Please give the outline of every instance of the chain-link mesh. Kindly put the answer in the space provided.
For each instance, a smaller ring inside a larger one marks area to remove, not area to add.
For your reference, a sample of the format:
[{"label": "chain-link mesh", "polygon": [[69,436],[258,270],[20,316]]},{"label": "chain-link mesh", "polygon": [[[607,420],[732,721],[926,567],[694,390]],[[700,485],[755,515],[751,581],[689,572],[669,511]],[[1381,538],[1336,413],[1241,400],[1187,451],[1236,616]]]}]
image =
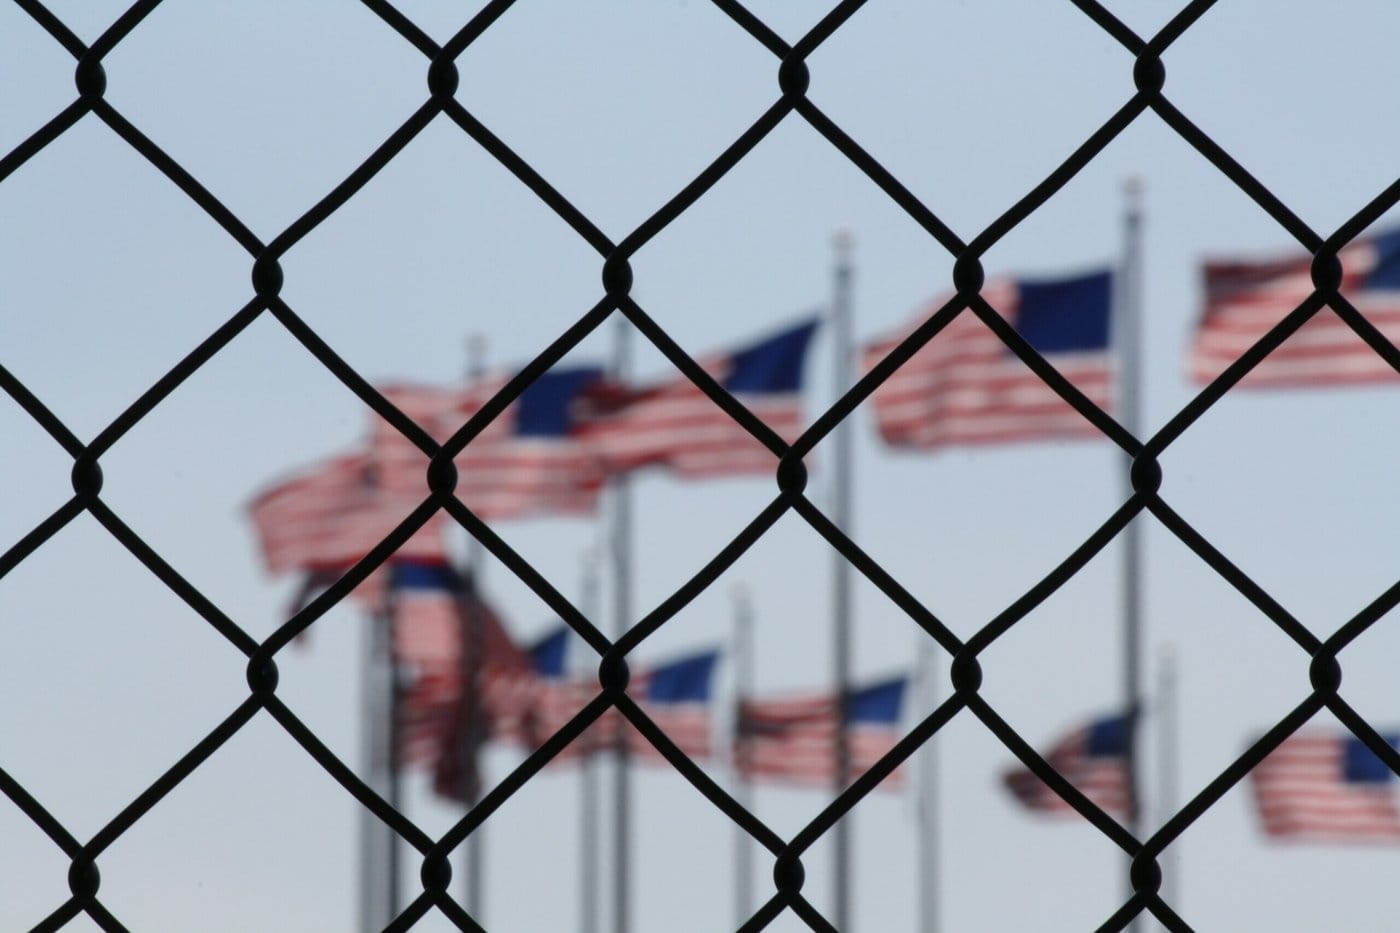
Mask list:
[{"label": "chain-link mesh", "polygon": [[[27,789],[0,768],[0,790],[70,858],[70,897],[36,927],[56,930],[83,913],[107,931],[125,928],[102,901],[98,862],[105,851],[254,717],[266,712],[344,789],[397,833],[422,859],[422,888],[388,929],[404,930],[435,909],[464,931],[481,927],[449,893],[448,856],[610,706],[621,712],[691,785],[774,856],[774,890],[742,929],[757,931],[790,910],[814,930],[834,929],[803,892],[803,855],[870,791],[956,716],[968,713],[1131,859],[1131,893],[1102,926],[1119,930],[1146,910],[1173,931],[1190,928],[1160,896],[1160,858],[1169,846],[1292,732],[1325,707],[1399,774],[1400,756],[1339,693],[1338,653],[1400,602],[1400,583],[1388,589],[1328,637],[1320,640],[1159,496],[1161,455],[1274,349],[1327,306],[1392,367],[1400,371],[1400,353],[1340,292],[1339,251],[1400,200],[1400,182],[1392,184],[1332,233],[1317,233],[1167,98],[1162,56],[1214,3],[1192,1],[1154,36],[1144,39],[1094,0],[1069,0],[1134,59],[1121,107],[1061,163],[983,230],[961,237],[808,97],[808,58],[863,6],[862,0],[843,1],[793,46],[736,0],[713,0],[716,6],[775,59],[778,95],[762,115],[668,202],[616,243],[457,99],[458,61],[513,3],[491,2],[443,45],[385,0],[363,0],[385,25],[423,54],[428,98],[341,183],[268,243],[107,100],[103,59],[138,27],[160,0],[136,2],[89,47],[37,0],[15,0],[75,61],[76,99],[0,160],[0,183],[84,118],[98,120],[154,166],[248,253],[254,296],[86,444],[13,374],[0,367],[0,387],[72,457],[72,497],[0,556],[2,578],[84,511],[247,659],[248,696],[214,729],[94,835],[82,842],[44,808],[42,789]],[[1312,254],[1313,293],[1149,438],[1134,437],[1036,352],[979,292],[985,253],[1067,184],[1134,121],[1156,119],[1167,125]],[[260,317],[272,317],[360,400],[433,459],[426,476],[431,493],[396,529],[330,588],[259,643],[178,572],[102,500],[101,458],[178,387]],[[982,653],[1064,584],[1146,512],[1269,619],[1311,659],[1309,695],[1147,838],[1139,839],[1059,775],[980,694]],[[807,498],[804,458],[906,361],[962,313],[975,315],[1030,369],[1131,459],[1131,495],[1036,585],[964,642]],[[435,839],[375,793],[279,699],[277,654],[347,595],[439,510],[444,510],[581,636],[600,658],[598,696],[490,791],[444,835]],[[741,805],[671,741],[627,693],[627,657],[711,584],[788,512],[800,517],[952,657],[952,694],[793,837],[785,839]],[[803,120],[855,166],[954,258],[954,295],[789,445],[744,407],[679,346],[631,294],[633,256],[738,164],[784,120]],[[454,458],[531,383],[614,315],[621,315],[717,405],[774,453],[778,494],[712,560],[615,641],[606,636],[542,574],[456,498]],[[395,407],[331,348],[282,296],[281,257],[350,200],[434,120],[448,120],[507,169],[599,255],[603,294],[443,445]]]}]

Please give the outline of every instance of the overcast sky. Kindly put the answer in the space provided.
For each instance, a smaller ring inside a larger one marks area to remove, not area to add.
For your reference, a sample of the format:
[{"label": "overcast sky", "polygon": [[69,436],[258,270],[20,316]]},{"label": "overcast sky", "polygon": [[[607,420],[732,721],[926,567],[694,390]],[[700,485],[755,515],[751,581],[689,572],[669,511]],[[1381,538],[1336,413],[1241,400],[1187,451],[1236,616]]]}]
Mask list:
[{"label": "overcast sky", "polygon": [[[285,299],[369,379],[449,382],[462,376],[468,335],[482,335],[493,363],[522,365],[601,298],[599,256],[471,139],[440,117],[360,193],[284,256]],[[248,255],[160,173],[90,115],[0,185],[0,359],[85,442],[251,297]],[[81,516],[0,582],[0,763],[81,840],[88,839],[247,696],[242,657],[87,516]],[[872,0],[811,57],[811,99],[968,241],[1040,180],[1132,95],[1132,57],[1067,0]],[[777,99],[777,60],[715,7],[695,0],[520,1],[461,57],[459,100],[617,242],[675,194]],[[109,100],[268,242],[332,189],[426,99],[426,60],[357,3],[167,2],[105,58]],[[747,159],[634,257],[635,298],[692,355],[740,343],[826,307],[834,231],[854,234],[856,334],[864,341],[900,326],[949,286],[952,258],[799,117],[790,115]],[[1230,395],[1165,453],[1163,497],[1323,638],[1394,581],[1397,531],[1389,441],[1400,419],[1400,393],[1393,387]],[[277,627],[293,581],[263,575],[243,506],[270,478],[361,442],[369,412],[274,320],[264,316],[194,376],[103,457],[105,502],[242,627],[262,639]],[[1166,53],[1166,95],[1316,230],[1327,235],[1395,179],[1400,136],[1394,97],[1400,6],[1386,0],[1299,4],[1223,0]],[[132,930],[351,929],[355,903],[355,803],[266,715],[259,716],[101,856],[101,900]],[[1121,503],[1120,456],[1104,441],[908,454],[881,449],[866,410],[856,413],[854,537],[964,638],[1046,574]],[[1183,376],[1203,257],[1286,252],[1287,233],[1150,113],[984,257],[989,274],[1052,275],[1107,265],[1120,252],[1123,179],[1145,181],[1144,395],[1148,430],[1164,424],[1195,392]],[[968,714],[938,737],[945,930],[1089,930],[1121,901],[1118,851],[1087,825],[1043,823],[1015,809],[997,778],[1013,757]],[[1168,533],[1145,518],[1147,679],[1164,644],[1180,658],[1181,791],[1192,795],[1307,694],[1307,656]],[[1182,915],[1200,930],[1388,930],[1400,852],[1268,844],[1241,786],[1172,847]],[[984,696],[1038,746],[1120,701],[1117,544],[986,652]],[[819,689],[830,682],[829,547],[791,515],[636,653],[646,660],[726,641],[735,586],[752,591],[761,689]],[[707,931],[731,927],[730,824],[678,776],[651,770],[636,778],[636,930]],[[576,775],[560,770],[533,781],[488,822],[488,928],[569,931],[576,898]],[[773,497],[768,478],[686,482],[647,473],[635,483],[638,616],[685,581]],[[357,657],[365,623],[348,607],[318,621],[305,648],[280,655],[280,695],[344,761],[359,761]],[[914,808],[907,794],[878,793],[856,809],[856,926],[873,932],[915,929]],[[0,152],[8,152],[74,99],[73,59],[17,6],[0,5]],[[71,496],[69,457],[7,397],[0,400],[0,550],[8,548]],[[0,927],[26,929],[65,900],[67,860],[16,808],[0,804]],[[500,524],[502,536],[572,598],[599,527],[585,520],[539,520]],[[854,670],[860,679],[910,669],[917,629],[869,583],[857,583]],[[1379,726],[1399,723],[1392,682],[1400,631],[1386,618],[1343,654],[1344,695]],[[522,641],[551,627],[549,611],[499,564],[485,571],[487,591]],[[762,789],[756,812],[784,836],[796,833],[829,799],[827,792]],[[751,8],[792,43],[822,15],[816,4],[755,0]],[[49,6],[89,43],[122,11],[121,3],[56,1]],[[399,6],[441,42],[464,23],[467,10],[406,0]],[[832,399],[829,335],[818,335],[805,402],[813,416]],[[408,815],[436,835],[461,815],[411,782]],[[1144,36],[1177,12],[1167,0],[1107,4]],[[819,844],[807,859],[809,896],[828,907],[829,852]],[[634,371],[664,378],[670,364],[635,338]],[[570,357],[602,360],[613,335],[604,327]],[[810,495],[826,505],[825,450],[817,449]],[[499,750],[486,763],[496,781],[519,761]],[[1147,797],[1154,795],[1153,721],[1147,721]]]}]

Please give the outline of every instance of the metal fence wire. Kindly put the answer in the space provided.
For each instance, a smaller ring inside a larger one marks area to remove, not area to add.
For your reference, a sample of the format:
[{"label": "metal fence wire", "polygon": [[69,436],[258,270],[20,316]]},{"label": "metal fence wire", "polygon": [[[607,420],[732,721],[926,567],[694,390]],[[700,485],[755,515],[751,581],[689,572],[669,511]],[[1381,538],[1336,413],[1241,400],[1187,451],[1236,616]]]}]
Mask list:
[{"label": "metal fence wire", "polygon": [[[1289,734],[1325,707],[1399,774],[1400,756],[1338,693],[1342,673],[1337,654],[1400,601],[1400,583],[1391,587],[1325,639],[1319,639],[1161,498],[1159,457],[1257,364],[1326,305],[1392,367],[1400,371],[1400,354],[1341,293],[1338,251],[1400,200],[1400,182],[1392,184],[1335,231],[1317,233],[1170,101],[1162,56],[1214,3],[1193,0],[1152,37],[1142,38],[1095,0],[1068,0],[1132,57],[1119,109],[987,228],[961,237],[808,98],[808,58],[865,4],[860,0],[842,1],[793,46],[736,0],[713,0],[739,30],[771,52],[776,69],[775,97],[765,112],[684,188],[616,242],[457,100],[458,61],[513,3],[492,1],[442,45],[386,0],[362,0],[386,26],[422,53],[427,94],[420,107],[322,200],[267,242],[108,101],[103,61],[160,3],[136,2],[90,46],[37,0],[14,1],[75,59],[76,99],[0,160],[0,183],[84,118],[101,122],[164,175],[248,253],[253,297],[93,438],[84,442],[14,375],[0,367],[0,386],[72,459],[72,497],[0,556],[1,579],[84,511],[247,659],[247,697],[215,728],[93,836],[81,841],[44,807],[42,788],[27,788],[0,769],[0,789],[71,861],[67,881],[72,895],[35,928],[54,931],[84,913],[105,931],[125,928],[103,902],[99,864],[105,851],[254,717],[269,715],[346,791],[394,830],[422,859],[421,888],[388,929],[404,931],[435,909],[464,931],[482,929],[449,892],[449,855],[609,707],[616,707],[688,782],[773,856],[773,890],[742,929],[758,931],[789,910],[816,931],[835,929],[804,894],[803,856],[863,797],[957,715],[972,716],[1130,859],[1130,892],[1101,928],[1121,929],[1146,911],[1171,930],[1191,929],[1159,895],[1162,853]],[[1300,305],[1150,437],[1135,437],[1052,367],[981,296],[983,254],[1079,173],[1135,120],[1161,120],[1312,254],[1313,291]],[[433,459],[426,476],[431,493],[395,530],[330,588],[260,642],[239,626],[127,525],[103,499],[102,457],[178,387],[260,317],[272,317],[357,397]],[[980,695],[982,653],[1068,580],[1134,521],[1156,521],[1265,615],[1310,658],[1311,693],[1150,835],[1140,839],[1069,784]],[[898,367],[960,314],[976,314],[1032,371],[1128,456],[1132,493],[1044,578],[965,642],[823,515],[807,496],[804,459]],[[784,838],[743,807],[671,742],[628,694],[628,657],[790,511],[799,516],[952,657],[952,694],[792,838]],[[370,789],[278,697],[278,654],[379,566],[438,510],[444,510],[583,638],[599,655],[597,696],[438,839],[432,837]],[[955,294],[789,445],[737,401],[666,333],[631,294],[633,255],[696,202],[786,119],[804,121],[875,184],[953,258]],[[535,380],[615,314],[623,316],[718,406],[772,451],[777,463],[775,497],[708,564],[615,641],[608,638],[547,579],[456,498],[454,457]],[[449,121],[506,168],[598,254],[603,295],[440,446],[334,351],[282,296],[282,256],[335,213],[435,120]]]}]

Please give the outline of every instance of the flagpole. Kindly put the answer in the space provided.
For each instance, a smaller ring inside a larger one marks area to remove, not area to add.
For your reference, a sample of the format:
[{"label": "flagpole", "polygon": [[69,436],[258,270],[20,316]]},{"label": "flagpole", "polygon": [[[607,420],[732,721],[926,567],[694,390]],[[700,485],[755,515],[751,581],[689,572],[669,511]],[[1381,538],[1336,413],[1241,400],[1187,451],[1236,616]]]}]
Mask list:
[{"label": "flagpole", "polygon": [[[1175,814],[1177,806],[1178,770],[1177,762],[1178,694],[1176,652],[1173,644],[1162,645],[1158,655],[1157,697],[1154,706],[1157,712],[1157,821],[1159,825]],[[1178,873],[1179,856],[1173,854],[1170,866],[1163,871],[1160,895],[1179,914],[1177,899],[1179,895]]]},{"label": "flagpole", "polygon": [[[362,747],[364,780],[370,789],[382,796],[390,806],[399,809],[401,803],[398,776],[395,732],[397,681],[392,658],[392,609],[387,604],[368,616],[368,627],[362,652]],[[381,930],[396,916],[398,909],[398,874],[396,834],[368,809],[360,808],[360,893],[361,929],[367,933]]]},{"label": "flagpole", "polygon": [[[850,776],[850,755],[846,698],[849,691],[851,660],[850,564],[838,551],[835,555],[833,571],[834,686],[837,699],[837,719],[835,785],[838,793],[846,788]],[[835,396],[839,398],[850,387],[851,323],[851,252],[854,240],[849,231],[841,230],[834,237],[833,295],[830,311],[834,349],[833,374]],[[836,527],[850,533],[849,501],[850,497],[851,436],[848,417],[840,421],[833,430],[831,439],[833,452],[831,518]],[[839,930],[850,929],[849,845],[852,814],[848,813],[833,827],[834,879],[834,925]]]},{"label": "flagpole", "polygon": [[[754,678],[752,642],[752,607],[747,586],[739,585],[733,592],[733,640],[734,700],[731,721],[730,749],[734,800],[752,813],[752,788],[741,772],[738,756],[739,740],[740,705],[753,693]],[[744,828],[736,825],[734,838],[735,928],[739,928],[751,917],[754,910],[752,889],[753,869],[753,840]]]},{"label": "flagpole", "polygon": [[[581,764],[580,787],[580,868],[579,885],[580,901],[579,912],[581,933],[599,933],[598,908],[598,823],[600,796],[598,763],[592,751],[586,750]],[[582,588],[580,609],[587,618],[595,618],[600,607],[597,553],[591,549],[585,553],[582,562]]]},{"label": "flagpole", "polygon": [[[620,730],[615,743],[613,853],[613,917],[615,933],[630,933],[630,866],[629,861],[630,805],[629,757],[625,737]],[[621,639],[629,626],[631,614],[631,585],[632,535],[630,478],[624,474],[616,474],[611,478],[613,599],[613,639]],[[630,322],[621,315],[615,328],[613,375],[620,383],[628,377]]]},{"label": "flagpole", "polygon": [[[483,716],[480,692],[481,663],[484,647],[483,627],[479,610],[485,552],[476,537],[467,533],[464,554],[466,570],[476,588],[478,599],[466,606],[467,655],[468,663],[464,688],[472,691],[473,701],[471,707],[478,720]],[[467,837],[465,848],[465,908],[477,923],[484,926],[484,900],[485,826],[483,822]],[[469,386],[480,379],[484,371],[486,347],[484,336],[478,333],[470,336],[467,342],[467,377]],[[468,800],[468,809],[476,805],[480,787],[480,781],[474,783],[473,799]],[[479,763],[480,748],[473,751]],[[482,726],[479,721],[470,727]]]},{"label": "flagpole", "polygon": [[[1115,291],[1115,328],[1117,332],[1118,380],[1119,394],[1118,411],[1121,425],[1137,438],[1141,434],[1141,341],[1140,328],[1141,272],[1140,242],[1142,221],[1141,208],[1142,181],[1134,175],[1124,183],[1123,254]],[[1137,746],[1137,737],[1141,729],[1141,555],[1142,551],[1141,520],[1135,519],[1124,528],[1122,608],[1124,629],[1124,712],[1129,724],[1125,761],[1128,791],[1127,830],[1140,838],[1142,823]],[[1131,472],[1123,473],[1126,496],[1133,495]],[[1128,930],[1138,929],[1136,917]],[[1133,889],[1129,879],[1128,890],[1130,897]]]},{"label": "flagpole", "polygon": [[[941,906],[938,870],[937,768],[937,758],[934,735],[920,747],[920,766],[918,774],[918,820],[920,847],[919,897],[920,933],[937,933]],[[923,709],[933,710],[938,701],[938,695],[936,671],[937,645],[930,637],[920,632],[918,652]]]}]

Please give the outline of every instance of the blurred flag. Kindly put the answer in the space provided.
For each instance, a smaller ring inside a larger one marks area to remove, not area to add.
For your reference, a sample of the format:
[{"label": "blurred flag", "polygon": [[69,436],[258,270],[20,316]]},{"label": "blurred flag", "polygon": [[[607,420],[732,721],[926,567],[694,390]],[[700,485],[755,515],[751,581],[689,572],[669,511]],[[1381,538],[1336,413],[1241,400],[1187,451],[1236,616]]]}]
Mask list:
[{"label": "blurred flag", "polygon": [[[836,776],[838,713],[835,696],[827,695],[761,700],[742,700],[739,705],[735,751],[736,767],[742,777],[828,787]],[[851,779],[862,774],[894,747],[900,737],[899,726],[907,679],[902,676],[848,692],[846,703]],[[892,772],[880,786],[892,790],[902,782],[902,768]]]},{"label": "blurred flag", "polygon": [[[682,752],[697,762],[709,760],[713,754],[710,700],[713,674],[720,652],[712,650],[683,658],[651,669],[634,678],[628,690],[646,714]],[[637,761],[670,766],[660,752],[629,723],[624,730],[629,750]],[[624,718],[613,713],[620,722]]]},{"label": "blurred flag", "polygon": [[[501,684],[502,697],[493,706],[492,738],[531,753],[567,724],[599,691],[599,685],[568,676],[568,648],[574,634],[566,624],[561,623],[527,648],[530,668],[529,676]],[[567,746],[550,761],[550,765],[566,763],[585,756],[593,742],[590,729]]]},{"label": "blurred flag", "polygon": [[[387,489],[370,458],[359,453],[337,457],[303,471],[259,493],[248,507],[265,565],[270,574],[299,570],[325,578],[329,571],[342,571],[363,557],[407,517],[421,500]],[[395,553],[396,558],[408,560],[446,560],[442,515],[430,520]]]},{"label": "blurred flag", "polygon": [[399,684],[396,707],[396,733],[401,767],[420,766],[433,770],[437,792],[454,799],[469,800],[477,792],[476,752],[489,734],[492,704],[510,698],[505,687],[525,674],[529,662],[514,644],[493,609],[480,598],[471,580],[446,563],[398,562],[390,568],[389,592],[392,611],[394,664]]},{"label": "blurred flag", "polygon": [[[1127,767],[1128,744],[1131,738],[1131,725],[1128,716],[1116,716],[1098,719],[1060,739],[1049,751],[1042,753],[1049,765],[1100,808],[1111,814],[1127,814],[1130,802]],[[1026,809],[1045,814],[1078,815],[1075,810],[1030,770],[1018,765],[1004,773],[1003,780],[1008,790]]]},{"label": "blurred flag", "polygon": [[[668,381],[614,395],[609,405],[593,419],[587,433],[597,444],[609,472],[624,472],[652,465],[665,466],[680,476],[701,477],[775,471],[776,457],[683,375]],[[740,402],[785,440],[793,441],[802,430],[801,391],[806,351],[818,322],[810,320],[734,352],[700,359],[699,364]]]},{"label": "blurred flag", "polygon": [[[605,477],[594,448],[578,436],[582,421],[592,409],[591,395],[603,390],[603,373],[594,367],[549,370],[534,381],[463,450],[454,461],[458,471],[457,497],[483,519],[507,519],[541,515],[592,514],[596,509]],[[444,442],[505,385],[504,377],[491,377],[459,389],[419,385],[380,386],[381,393],[439,442]],[[374,417],[370,449],[385,475],[386,485],[421,500],[429,492],[425,475],[430,459],[382,418]]]},{"label": "blurred flag", "polygon": [[[1192,347],[1189,365],[1193,380],[1200,384],[1211,382],[1312,293],[1311,257],[1303,255],[1274,260],[1208,262],[1204,268],[1205,305]],[[1243,387],[1292,387],[1388,381],[1400,376],[1330,309],[1323,307],[1239,382]],[[1400,343],[1400,229],[1373,238],[1357,240],[1339,252],[1344,271],[1341,292],[1393,344]]]},{"label": "blurred flag", "polygon": [[[1303,733],[1290,736],[1249,772],[1255,800],[1265,834],[1299,841],[1400,843],[1400,808],[1397,804],[1396,774],[1367,746],[1351,733]],[[1392,747],[1400,746],[1400,735],[1392,734],[1384,737]]]},{"label": "blurred flag", "polygon": [[[1100,432],[1035,375],[971,311],[964,311],[886,380],[871,396],[879,434],[890,446],[932,450],[944,446],[1101,436]],[[1112,413],[1114,376],[1110,347],[1112,273],[1105,271],[1071,278],[1031,281],[1002,280],[986,284],[981,293],[1028,343],[1096,405]],[[862,368],[868,372],[924,321],[923,315],[897,334],[871,343],[863,352]]]}]

